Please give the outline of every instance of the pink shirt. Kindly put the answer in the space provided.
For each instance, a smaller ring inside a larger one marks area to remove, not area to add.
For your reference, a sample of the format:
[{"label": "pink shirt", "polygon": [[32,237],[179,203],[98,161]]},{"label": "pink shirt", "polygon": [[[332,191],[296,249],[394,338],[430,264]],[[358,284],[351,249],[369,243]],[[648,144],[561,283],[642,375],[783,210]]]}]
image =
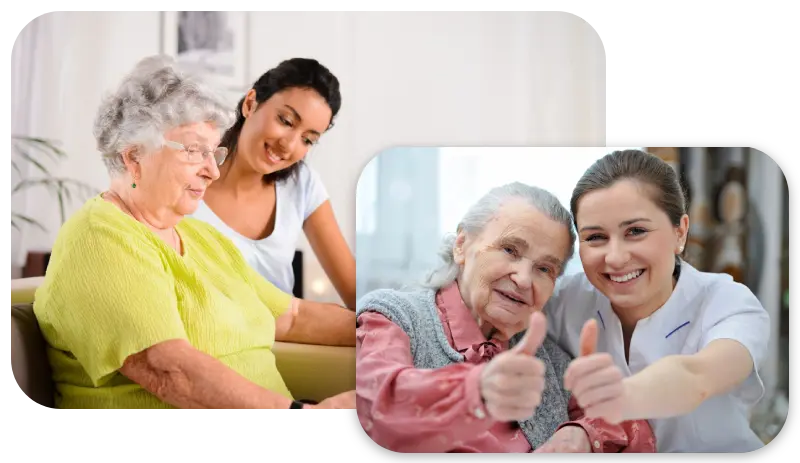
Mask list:
[{"label": "pink shirt", "polygon": [[[358,317],[357,340],[357,411],[362,427],[375,442],[388,449],[400,452],[480,452],[484,453],[531,452],[531,446],[520,428],[513,423],[495,421],[489,417],[478,390],[479,377],[486,363],[495,355],[507,349],[507,344],[496,340],[488,342],[461,298],[457,284],[453,283],[437,292],[436,303],[443,328],[451,346],[464,355],[464,362],[437,369],[415,369],[411,355],[409,338],[401,328],[382,315],[374,312],[363,313]],[[569,422],[562,424],[580,426],[587,432],[595,452],[655,452],[655,439],[647,421],[633,421],[612,425],[602,420],[584,418],[582,410],[572,398],[569,404]]]}]

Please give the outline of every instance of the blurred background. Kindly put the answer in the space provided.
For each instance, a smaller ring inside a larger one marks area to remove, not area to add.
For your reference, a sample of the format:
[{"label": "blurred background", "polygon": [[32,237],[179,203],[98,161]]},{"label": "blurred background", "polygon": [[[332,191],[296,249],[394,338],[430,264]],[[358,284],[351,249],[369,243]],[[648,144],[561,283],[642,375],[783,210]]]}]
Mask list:
[{"label": "blurred background", "polygon": [[[270,12],[56,12],[37,17],[20,32],[12,52],[11,229],[12,277],[42,275],[59,226],[91,195],[98,193],[108,186],[108,175],[98,153],[90,130],[102,94],[115,88],[122,77],[143,57],[164,52],[204,73],[229,95],[232,107],[261,73],[292,57],[313,57],[328,67],[340,79],[343,105],[334,128],[308,156],[308,163],[321,175],[348,244],[355,249],[355,190],[360,171],[377,152],[396,145],[542,145],[597,146],[605,143],[605,57],[602,42],[590,25],[572,14],[553,12],[447,13]],[[296,267],[302,298],[341,303],[303,237],[297,245],[300,265]]]},{"label": "blurred background", "polygon": [[[609,148],[443,147],[437,148],[412,147],[386,149],[366,166],[358,183],[356,217],[357,288],[359,297],[374,289],[415,285],[437,264],[437,250],[444,234],[455,232],[459,221],[468,208],[492,187],[515,181],[536,185],[554,193],[567,208],[575,184],[589,166],[607,153],[624,147]],[[767,443],[780,431],[788,413],[789,331],[788,188],[781,170],[771,158],[758,150],[747,148],[630,147],[646,150],[661,157],[678,171],[689,199],[690,230],[685,259],[699,270],[728,273],[751,289],[770,314],[772,326],[768,357],[760,369],[767,391],[752,417],[752,426]],[[566,274],[583,271],[577,253],[568,263]]]}]

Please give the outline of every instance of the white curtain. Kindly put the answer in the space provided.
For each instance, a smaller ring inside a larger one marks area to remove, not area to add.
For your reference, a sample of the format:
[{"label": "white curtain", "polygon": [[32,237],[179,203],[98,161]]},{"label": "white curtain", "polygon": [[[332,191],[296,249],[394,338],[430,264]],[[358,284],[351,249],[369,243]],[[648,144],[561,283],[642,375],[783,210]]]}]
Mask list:
[{"label": "white curtain", "polygon": [[[427,269],[437,263],[436,252],[444,231],[452,231],[453,223],[490,183],[510,179],[537,183],[543,166],[527,163],[523,166],[492,164],[489,152],[486,164],[471,158],[446,157],[444,165],[440,160],[441,150],[403,147],[482,146],[604,146],[604,56],[601,42],[592,28],[575,16],[557,13],[495,13],[359,13],[343,17],[352,45],[331,51],[331,63],[342,70],[343,86],[348,89],[340,125],[312,160],[327,185],[339,184],[341,197],[335,203],[340,209],[352,202],[353,184],[341,181],[349,177],[341,165],[341,153],[349,154],[350,179],[366,164],[358,184],[355,218],[358,296],[374,288],[403,286],[421,280]],[[270,16],[272,21],[288,23],[291,18]],[[267,20],[257,15],[255,23]]]},{"label": "white curtain", "polygon": [[[43,138],[54,141],[67,154],[65,159],[44,163],[52,175],[85,183],[100,191],[108,185],[107,172],[95,148],[95,143],[91,133],[94,116],[102,95],[112,88],[137,60],[158,51],[158,12],[54,12],[37,17],[24,28],[14,45],[12,56],[12,133]],[[26,224],[19,233],[12,228],[11,254],[12,258],[12,275],[19,275],[19,266],[23,265],[28,252],[45,252],[51,249],[61,225],[59,206],[53,192],[41,187],[35,187],[14,195],[12,199],[12,211],[31,217],[44,226],[46,231]],[[23,162],[18,162],[22,175],[12,171],[11,188],[22,178],[39,178],[42,173]],[[64,203],[67,217],[81,206],[85,198],[73,189],[73,199]]]},{"label": "white curtain", "polygon": [[[8,33],[8,135],[31,136],[50,138],[54,135],[53,128],[59,126],[54,119],[62,112],[60,78],[61,60],[65,58],[63,51],[68,42],[70,10],[63,8],[34,8],[32,17],[26,18],[24,24],[17,26],[17,31]],[[27,235],[31,227],[24,227],[19,231],[9,227],[8,234],[8,260],[9,272],[23,265],[28,251]],[[9,198],[9,210],[30,216],[35,216],[34,210],[41,207],[40,191],[30,190]],[[18,162],[23,178],[34,173],[34,169],[30,164]],[[16,171],[9,169],[9,187],[21,179]],[[18,159],[18,155],[11,148],[11,142],[9,137],[9,159]]]},{"label": "white curtain", "polygon": [[[38,22],[34,22],[31,17],[26,17],[23,24],[17,26],[17,31],[8,33],[8,144],[9,160],[16,160],[15,154],[12,150],[11,135],[30,133],[30,105],[25,103],[31,100],[33,66],[34,62],[30,58],[35,53],[37,34],[41,29]],[[9,226],[8,231],[8,256],[9,278],[11,278],[12,268],[23,264],[23,258],[19,252],[21,237],[17,231]],[[20,175],[15,169],[8,169],[8,176],[9,196],[12,188],[20,179]],[[15,198],[9,197],[8,203],[10,220],[11,212],[19,206],[19,200],[24,198],[24,192]],[[20,166],[24,173],[28,172],[29,166]]]}]

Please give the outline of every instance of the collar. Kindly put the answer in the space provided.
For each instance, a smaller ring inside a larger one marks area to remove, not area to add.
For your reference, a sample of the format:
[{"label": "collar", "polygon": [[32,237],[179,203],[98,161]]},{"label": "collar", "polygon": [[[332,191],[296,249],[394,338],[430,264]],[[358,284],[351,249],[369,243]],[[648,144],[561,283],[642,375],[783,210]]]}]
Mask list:
[{"label": "collar", "polygon": [[[669,298],[662,306],[649,316],[637,322],[637,328],[648,326],[657,326],[657,330],[664,338],[668,338],[678,331],[686,327],[691,323],[692,313],[688,313],[684,310],[702,290],[702,273],[685,261],[681,260],[681,269],[679,278]],[[603,305],[598,308],[597,313],[600,323],[601,330],[608,328],[607,323],[613,319],[618,319],[612,308],[609,299],[602,295]]]},{"label": "collar", "polygon": [[[443,323],[447,325],[451,334],[454,349],[462,353],[474,347],[484,345],[489,342],[484,336],[471,311],[466,305],[461,296],[458,283],[454,282],[440,289],[436,297],[436,303],[439,310],[442,315]],[[508,343],[492,339],[491,342],[503,350],[507,349]]]}]

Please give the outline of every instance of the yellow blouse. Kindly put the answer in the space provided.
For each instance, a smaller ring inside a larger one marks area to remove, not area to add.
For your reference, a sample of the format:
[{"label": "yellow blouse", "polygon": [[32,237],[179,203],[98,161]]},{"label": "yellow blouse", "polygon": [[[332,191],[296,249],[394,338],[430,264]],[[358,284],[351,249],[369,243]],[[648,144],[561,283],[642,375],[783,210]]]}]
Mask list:
[{"label": "yellow blouse", "polygon": [[175,227],[183,243],[183,257],[145,226],[97,195],[90,200],[63,225],[56,240],[43,284],[36,292],[34,310],[46,341],[56,387],[56,406],[62,408],[167,408],[171,407],[118,372],[126,358],[160,342],[175,339],[186,339],[196,348],[214,357],[254,383],[290,398],[290,394],[277,369],[272,351],[275,334],[275,319],[289,308],[292,296],[280,291],[251,268],[233,243],[211,226],[198,220],[185,218]]}]

